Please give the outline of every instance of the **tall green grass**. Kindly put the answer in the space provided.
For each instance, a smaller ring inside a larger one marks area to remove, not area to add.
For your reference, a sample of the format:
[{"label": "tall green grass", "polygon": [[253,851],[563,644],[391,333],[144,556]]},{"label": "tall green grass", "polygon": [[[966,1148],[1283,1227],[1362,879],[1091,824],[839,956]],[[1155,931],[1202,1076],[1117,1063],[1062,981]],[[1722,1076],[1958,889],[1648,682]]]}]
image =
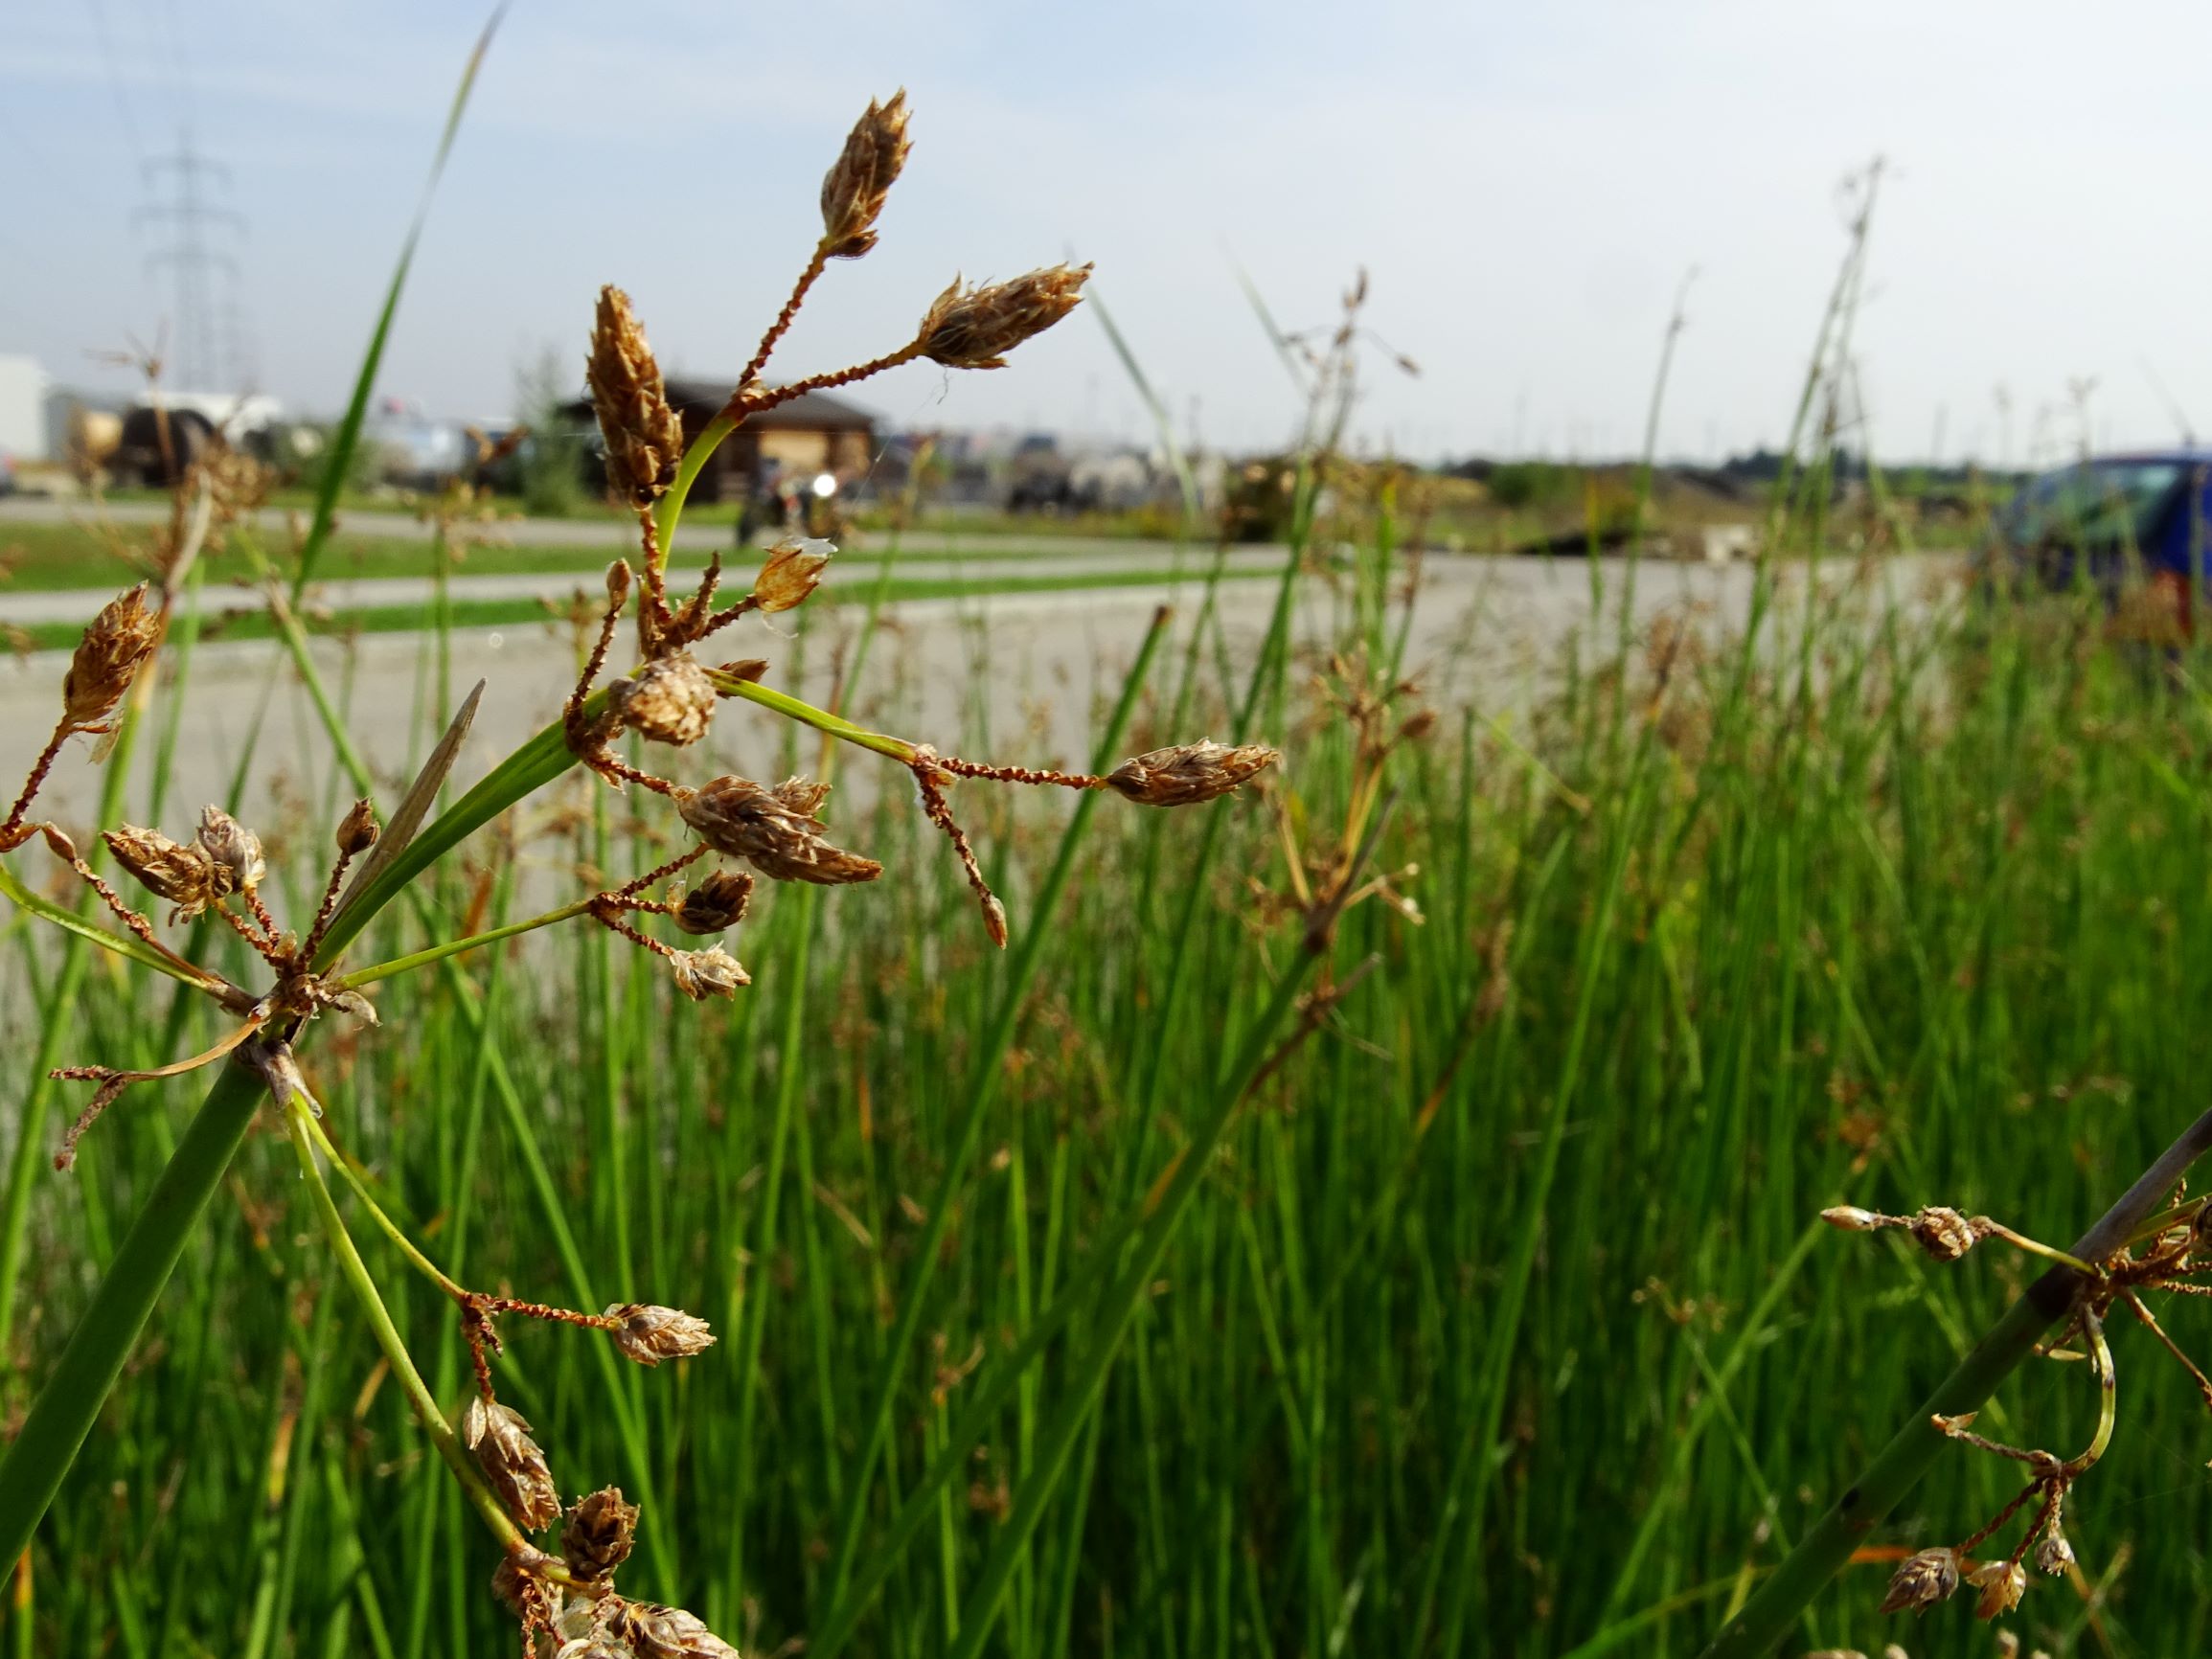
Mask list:
[{"label": "tall green grass", "polygon": [[[1954,1202],[2050,1238],[2074,1232],[2199,1108],[2209,1040],[2189,1014],[2212,980],[2202,839],[2212,722],[2193,679],[2106,641],[2087,611],[1941,619],[1783,599],[1755,648],[1609,656],[1610,620],[1508,746],[1483,718],[1494,687],[1431,678],[1439,732],[1406,759],[1375,867],[1416,866],[1422,926],[1371,903],[1345,918],[1332,960],[1379,964],[1188,1171],[1188,1210],[1152,1249],[1141,1202],[1223,1105],[1237,1050],[1294,956],[1295,925],[1266,926],[1245,879],[1281,883],[1269,815],[1231,804],[1206,821],[1104,813],[1075,847],[1025,989],[983,944],[956,873],[896,789],[847,832],[901,875],[858,899],[771,898],[740,940],[757,983],[733,1011],[671,1010],[659,975],[579,933],[388,986],[385,1031],[319,1045],[331,1132],[451,1268],[523,1294],[587,1302],[649,1294],[713,1316],[724,1344],[673,1375],[626,1375],[570,1332],[515,1331],[500,1386],[538,1425],[563,1483],[651,1493],[639,1592],[703,1607],[764,1652],[798,1635],[891,1654],[1693,1651],[2022,1277],[1984,1252],[1950,1269],[1809,1227],[1822,1204]],[[319,1244],[285,1148],[254,1140],[38,1540],[18,1650],[148,1654],[504,1651],[489,1546],[423,1445]],[[2124,1563],[2097,1621],[2119,1651],[2197,1644],[2205,1423],[2187,1382],[2138,1330],[2119,1330],[2120,1435],[2077,1496],[2070,1525],[2091,1576]],[[189,1084],[126,1101],[37,1196],[17,1357],[37,1379],[177,1135]],[[619,817],[572,830],[430,884],[431,910],[503,916],[526,858],[655,859]],[[1341,720],[1288,695],[1291,811],[1310,836],[1340,817],[1355,763]],[[1065,804],[980,798],[985,852],[1024,919],[1060,848]],[[2064,1448],[2086,1433],[2092,1402],[2076,1368],[2042,1368],[2000,1397],[1995,1433]],[[1959,1535],[2003,1497],[2004,1476],[1959,1452],[1877,1542]],[[116,1059],[171,1053],[143,997],[94,964],[72,1046]],[[467,1369],[444,1307],[363,1239],[440,1397],[457,1399]],[[1849,1569],[1803,1638],[1878,1648],[1884,1563]],[[2036,1587],[2018,1620],[2056,1653],[2090,1617],[2065,1585]],[[1249,683],[1210,677],[1201,655],[1192,701],[1225,723]],[[11,982],[53,996],[52,958],[13,937]],[[1132,712],[1140,744],[1179,689],[1168,663]],[[1350,583],[1328,609],[1348,638],[1380,616]],[[395,921],[374,954],[419,938]]]}]

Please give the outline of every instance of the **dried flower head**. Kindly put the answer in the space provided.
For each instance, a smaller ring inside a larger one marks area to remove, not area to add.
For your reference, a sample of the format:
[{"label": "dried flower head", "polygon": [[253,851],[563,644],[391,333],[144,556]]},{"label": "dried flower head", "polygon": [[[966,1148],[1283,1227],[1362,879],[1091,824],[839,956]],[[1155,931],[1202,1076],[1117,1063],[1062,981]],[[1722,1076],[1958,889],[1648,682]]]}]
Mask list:
[{"label": "dried flower head", "polygon": [[860,257],[876,245],[878,238],[873,228],[882,210],[888,192],[901,170],[911,147],[905,132],[908,115],[903,87],[886,103],[872,102],[850,133],[840,156],[823,181],[820,202],[824,221],[823,257],[850,259]]},{"label": "dried flower head", "polygon": [[120,705],[139,669],[159,643],[160,618],[146,606],[147,585],[142,582],[109,602],[87,626],[74,653],[63,682],[64,720],[71,727],[81,730],[104,722]]},{"label": "dried flower head", "polygon": [[735,990],[751,983],[748,974],[736,958],[718,946],[701,951],[670,951],[668,958],[678,990],[695,1001],[702,1001],[714,996],[734,999]]},{"label": "dried flower head", "polygon": [[1885,1614],[1901,1611],[1920,1612],[1954,1594],[1960,1582],[1958,1557],[1954,1551],[1945,1546],[1919,1552],[1903,1562],[1893,1576],[1879,1610]]},{"label": "dried flower head", "polygon": [[696,1616],[686,1610],[640,1602],[624,1602],[614,1613],[608,1624],[608,1632],[626,1643],[636,1659],[741,1659],[738,1649],[718,1638]]},{"label": "dried flower head", "polygon": [[2039,1571],[2050,1576],[2060,1576],[2075,1564],[2076,1557],[2072,1546],[2063,1531],[2054,1526],[2040,1538],[2035,1548],[2034,1558]]},{"label": "dried flower head", "polygon": [[824,570],[835,549],[833,543],[817,537],[781,541],[769,549],[752,591],[756,608],[766,615],[787,611],[804,602],[819,584]]},{"label": "dried flower head", "polygon": [[75,841],[57,826],[51,823],[44,823],[38,826],[38,830],[54,856],[65,863],[74,865],[79,860],[79,852]]},{"label": "dried flower head", "polygon": [[1280,759],[1279,751],[1264,745],[1224,746],[1204,739],[1195,743],[1161,748],[1129,760],[1107,776],[1107,784],[1129,800],[1145,806],[1169,807],[1201,803],[1228,793]]},{"label": "dried flower head", "polygon": [[215,864],[201,846],[179,843],[156,830],[125,824],[116,830],[105,831],[102,836],[120,865],[154,896],[172,905],[172,920],[194,919],[221,891]]},{"label": "dried flower head", "polygon": [[1966,1581],[1980,1591],[1975,1607],[1976,1617],[1985,1621],[1994,1619],[2013,1609],[2020,1602],[2026,1583],[2026,1575],[2023,1566],[2009,1560],[1995,1560],[1981,1565],[1967,1575]]},{"label": "dried flower head", "polygon": [[1064,263],[1034,271],[1009,282],[969,289],[957,277],[930,307],[918,330],[917,342],[923,355],[948,368],[995,369],[1004,365],[1004,353],[1057,323],[1078,304],[1092,266],[1070,267]]},{"label": "dried flower head", "polygon": [[673,916],[677,928],[696,937],[721,934],[739,923],[746,914],[755,879],[744,872],[715,871],[682,898]]},{"label": "dried flower head", "polygon": [[260,838],[216,805],[204,807],[196,839],[215,868],[217,895],[236,891],[251,893],[258,889],[267,873]]},{"label": "dried flower head", "polygon": [[618,557],[608,565],[605,575],[605,592],[610,608],[618,612],[627,602],[632,583],[633,573],[627,559]]},{"label": "dried flower head", "polygon": [[551,1472],[542,1450],[531,1437],[529,1423],[517,1413],[501,1403],[473,1397],[461,1422],[462,1441],[474,1455],[488,1483],[524,1530],[534,1531],[550,1524],[562,1510]]},{"label": "dried flower head", "polygon": [[701,739],[709,731],[718,694],[705,670],[687,653],[681,651],[648,662],[633,677],[614,683],[609,701],[625,723],[650,740],[682,747]]},{"label": "dried flower head", "polygon": [[640,507],[650,505],[673,481],[684,446],[681,421],[668,403],[660,370],[626,294],[610,284],[602,288],[586,375],[604,443],[608,483]]},{"label": "dried flower head", "polygon": [[1979,1236],[1968,1219],[1955,1210],[1938,1205],[1918,1210],[1909,1222],[1909,1230],[1927,1255],[1939,1261],[1955,1261],[1973,1247]]},{"label": "dried flower head", "polygon": [[374,846],[380,832],[373,803],[368,797],[356,800],[337,828],[335,837],[337,848],[344,856],[350,858],[367,851]]},{"label": "dried flower head", "polygon": [[627,1356],[643,1365],[654,1366],[666,1359],[691,1356],[713,1345],[717,1341],[708,1322],[678,1309],[653,1305],[623,1304],[607,1307],[604,1316],[622,1322],[613,1329],[614,1340]]},{"label": "dried flower head", "polygon": [[619,1488],[606,1488],[583,1497],[571,1511],[561,1538],[561,1555],[572,1573],[582,1579],[596,1581],[608,1579],[632,1552],[639,1507],[627,1503]]},{"label": "dried flower head", "polygon": [[725,775],[696,790],[679,790],[675,797],[680,815],[709,847],[728,856],[742,858],[772,878],[832,885],[873,880],[882,873],[880,863],[833,847],[824,837],[825,827],[811,810],[797,809],[784,798],[797,787],[813,789],[794,779],[773,791],[749,779]]},{"label": "dried flower head", "polygon": [[793,812],[811,817],[818,816],[831,791],[831,785],[826,782],[792,776],[776,784],[770,792],[783,807]]}]

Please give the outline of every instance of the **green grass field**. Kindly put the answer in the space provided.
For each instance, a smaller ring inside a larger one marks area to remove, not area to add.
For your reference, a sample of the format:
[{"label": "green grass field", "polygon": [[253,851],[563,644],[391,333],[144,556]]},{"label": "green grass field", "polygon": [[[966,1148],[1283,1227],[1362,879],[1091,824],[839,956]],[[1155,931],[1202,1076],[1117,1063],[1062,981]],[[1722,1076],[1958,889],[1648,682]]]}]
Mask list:
[{"label": "green grass field", "polygon": [[[692,1605],[748,1648],[961,1654],[1692,1653],[2030,1271],[1991,1244],[1952,1267],[1816,1225],[1821,1206],[1950,1204],[2067,1239],[2201,1107],[2209,1040],[2187,1012],[2212,981],[2202,846],[2212,724],[2201,693],[2069,611],[1929,633],[1844,605],[1805,617],[1786,589],[1751,649],[1661,651],[1603,625],[1514,748],[1498,743],[1463,685],[1423,685],[1439,723],[1375,770],[1297,664],[1260,682],[1289,826],[1317,855],[1361,793],[1393,801],[1375,856],[1422,919],[1369,900],[1342,919],[1323,973],[1357,982],[1228,1120],[1218,1081],[1301,952],[1275,815],[1252,796],[1186,815],[1107,811],[1071,843],[1063,799],[961,798],[1015,922],[1015,958],[989,952],[953,862],[898,792],[839,832],[896,872],[873,888],[768,891],[732,943],[756,981],[735,1005],[675,1003],[654,963],[597,930],[544,935],[384,986],[381,1032],[323,1031],[308,1061],[333,1137],[441,1262],[474,1284],[587,1308],[638,1295],[713,1319],[721,1345],[672,1371],[620,1371],[588,1334],[512,1322],[498,1387],[536,1425],[566,1495],[616,1481],[648,1511],[627,1590]],[[319,1243],[282,1137],[253,1139],[40,1537],[11,1625],[19,1653],[505,1653],[513,1627],[483,1589],[495,1554],[422,1442]],[[2204,1636],[2199,1560],[2212,1420],[2146,1331],[2122,1329],[2118,1433],[2068,1507],[2087,1586],[2038,1581],[2010,1625],[2051,1653],[2194,1651]],[[75,1176],[38,1175],[15,1352],[21,1385],[39,1378],[201,1090],[193,1079],[133,1091],[93,1132]],[[649,867],[666,850],[604,791],[570,783],[568,826],[480,850],[353,954],[362,963],[503,918],[526,866]],[[214,1023],[96,965],[61,1057],[150,1062],[203,1046]],[[1961,1603],[1905,1629],[1874,1615],[1892,1561],[1871,1560],[1818,1599],[1796,1646],[1953,1651],[1979,1641]],[[2004,1464],[1953,1450],[1873,1547],[1960,1537],[2013,1490]],[[2082,1368],[2042,1365],[2005,1390],[1979,1425],[2001,1439],[2072,1451],[2095,1417]],[[439,1398],[458,1403],[467,1370],[453,1321],[338,1194]],[[1202,656],[1156,665],[1125,748],[1220,721],[1243,681]],[[1212,1148],[1120,1328],[1108,1284],[1192,1141]],[[1380,562],[1339,597],[1344,647],[1391,651]],[[18,996],[57,996],[57,958],[14,926],[4,946]],[[2182,1346],[2212,1355],[2193,1302],[2167,1320]],[[856,1470],[879,1413],[888,1455],[865,1482]],[[1068,876],[1057,907],[1037,897],[1057,858]],[[917,1338],[881,1393],[901,1320]]]}]

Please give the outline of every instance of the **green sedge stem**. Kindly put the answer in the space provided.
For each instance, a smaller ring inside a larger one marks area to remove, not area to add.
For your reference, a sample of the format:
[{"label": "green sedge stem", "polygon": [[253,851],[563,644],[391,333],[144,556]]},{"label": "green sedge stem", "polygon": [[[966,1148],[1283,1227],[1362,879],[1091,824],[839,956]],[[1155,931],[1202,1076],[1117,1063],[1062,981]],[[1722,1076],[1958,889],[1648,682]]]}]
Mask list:
[{"label": "green sedge stem", "polygon": [[457,956],[485,945],[583,915],[591,908],[592,899],[586,898],[540,915],[371,966],[341,977],[336,983],[345,988],[353,989],[414,970],[450,957]]},{"label": "green sedge stem", "polygon": [[457,1302],[465,1299],[467,1293],[421,1251],[374,1197],[358,1171],[331,1141],[318,1119],[310,1112],[299,1114],[315,1147],[341,1176],[357,1200],[365,1207],[379,1228],[409,1261]]},{"label": "green sedge stem", "polygon": [[417,1369],[346,1227],[315,1156],[308,1109],[295,1092],[285,1108],[290,1134],[325,1236],[362,1308],[379,1347],[432,1443],[459,1480],[469,1502],[507,1549],[528,1548],[527,1539],[485,1483]]},{"label": "green sedge stem", "polygon": [[2100,1276],[2099,1270],[2087,1262],[2066,1252],[2018,1233],[1998,1223],[1992,1221],[1987,1223],[1993,1234],[2024,1252],[2039,1256],[2072,1269],[2093,1279]]},{"label": "green sedge stem", "polygon": [[754,682],[710,670],[708,676],[721,693],[751,702],[846,741],[910,765],[919,758],[916,746],[905,739],[870,731],[789,694]]},{"label": "green sedge stem", "polygon": [[676,478],[654,510],[656,543],[655,569],[665,568],[688,493],[708,460],[741,421],[741,417],[734,417],[726,409],[716,416],[688,447],[680,463]]}]

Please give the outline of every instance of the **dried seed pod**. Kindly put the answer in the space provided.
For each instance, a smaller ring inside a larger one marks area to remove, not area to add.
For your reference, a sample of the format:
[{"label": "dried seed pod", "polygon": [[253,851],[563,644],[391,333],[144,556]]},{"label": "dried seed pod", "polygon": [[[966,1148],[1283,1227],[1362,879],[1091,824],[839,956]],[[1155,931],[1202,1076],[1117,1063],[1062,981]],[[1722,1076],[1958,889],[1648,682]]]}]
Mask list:
[{"label": "dried seed pod", "polygon": [[109,602],[87,626],[74,653],[63,682],[64,719],[72,728],[82,729],[103,723],[118,709],[139,669],[160,641],[159,616],[146,605],[147,585],[142,582]]},{"label": "dried seed pod", "polygon": [[2035,1548],[2034,1558],[2039,1571],[2050,1576],[2060,1576],[2076,1563],[2076,1557],[2072,1546],[2063,1531],[2055,1526],[2040,1538]]},{"label": "dried seed pod", "polygon": [[631,678],[614,683],[609,701],[625,723],[650,740],[680,746],[700,740],[709,729],[718,694],[705,671],[688,653],[679,652],[649,662]]},{"label": "dried seed pod", "polygon": [[561,1513],[561,1508],[551,1472],[541,1448],[531,1439],[529,1422],[509,1407],[478,1397],[471,1399],[461,1424],[462,1440],[474,1456],[490,1486],[526,1532],[543,1528]]},{"label": "dried seed pod", "polygon": [[872,102],[848,137],[840,156],[823,181],[820,201],[824,223],[823,255],[829,258],[856,259],[876,245],[878,238],[873,228],[882,210],[887,193],[901,170],[911,146],[905,132],[908,116],[903,87],[886,103]]},{"label": "dried seed pod", "polygon": [[79,852],[74,840],[53,823],[45,823],[38,826],[38,830],[51,852],[62,862],[74,865],[79,860]]},{"label": "dried seed pod", "polygon": [[1004,365],[1004,353],[1057,323],[1076,306],[1092,266],[1072,267],[1062,264],[1040,269],[1005,283],[969,289],[957,278],[933,303],[918,330],[917,341],[923,355],[946,367],[993,370]]},{"label": "dried seed pod", "polygon": [[738,960],[718,946],[701,951],[671,951],[668,958],[678,990],[695,1001],[703,1001],[714,995],[734,1000],[735,989],[750,984],[749,976]]},{"label": "dried seed pod", "polygon": [[627,1357],[643,1365],[655,1366],[662,1360],[691,1356],[715,1344],[716,1338],[708,1322],[678,1309],[654,1305],[622,1304],[605,1307],[604,1316],[623,1322],[613,1329],[614,1340]]},{"label": "dried seed pod", "polygon": [[609,484],[639,507],[650,505],[673,482],[684,447],[681,421],[667,401],[661,372],[624,291],[607,284],[600,294],[586,376],[604,443]]},{"label": "dried seed pod", "polygon": [[582,1579],[596,1581],[608,1579],[632,1552],[639,1508],[625,1501],[620,1488],[605,1488],[583,1498],[573,1508],[561,1536],[561,1554],[571,1572]]},{"label": "dried seed pod", "polygon": [[153,830],[125,824],[119,830],[103,832],[103,839],[121,866],[150,893],[173,905],[172,920],[192,920],[221,893],[215,864],[201,846],[179,843]]},{"label": "dried seed pod", "polygon": [[1171,807],[1200,803],[1226,794],[1281,759],[1279,751],[1264,745],[1223,746],[1205,739],[1152,751],[1127,761],[1106,777],[1108,785],[1129,800],[1145,806]]},{"label": "dried seed pod", "polygon": [[1956,1592],[1960,1579],[1957,1553],[1946,1546],[1919,1552],[1903,1562],[1894,1574],[1879,1611],[1885,1614],[1903,1611],[1921,1612]]},{"label": "dried seed pod", "polygon": [[754,885],[753,876],[743,872],[715,871],[683,898],[673,915],[677,928],[696,937],[721,934],[739,923],[746,913]]},{"label": "dried seed pod", "polygon": [[776,792],[742,777],[729,776],[714,780],[697,790],[680,790],[675,797],[680,815],[709,847],[728,856],[742,858],[772,878],[832,885],[873,880],[881,875],[880,863],[834,847],[824,838],[825,826],[810,811],[794,809],[781,795],[818,802],[812,785],[790,780]]},{"label": "dried seed pod", "polygon": [[768,665],[765,659],[738,659],[718,666],[716,671],[737,680],[747,682],[757,682],[764,676]]},{"label": "dried seed pod", "polygon": [[1984,1564],[1967,1575],[1966,1581],[1980,1591],[1975,1607],[1976,1617],[1985,1621],[1994,1619],[2017,1607],[2024,1592],[2026,1578],[2025,1569],[2018,1563],[2007,1560],[1995,1560]]},{"label": "dried seed pod", "polygon": [[350,858],[367,851],[376,843],[380,832],[373,803],[368,797],[356,800],[338,827],[335,837],[337,848],[344,856]]},{"label": "dried seed pod", "polygon": [[197,840],[215,867],[217,895],[234,891],[254,892],[264,878],[267,871],[260,838],[216,805],[204,807]]},{"label": "dried seed pod", "polygon": [[833,543],[817,537],[781,541],[769,549],[751,593],[758,610],[767,615],[787,611],[804,602],[819,584],[824,570],[835,549]]},{"label": "dried seed pod", "polygon": [[696,1616],[685,1610],[648,1603],[625,1602],[608,1621],[607,1631],[625,1641],[637,1659],[741,1659],[738,1649],[718,1638]]},{"label": "dried seed pod", "polygon": [[1918,1211],[1908,1223],[1911,1234],[1932,1259],[1946,1262],[1957,1260],[1974,1245],[1980,1236],[1966,1217],[1954,1209],[1930,1205]]},{"label": "dried seed pod", "polygon": [[625,558],[616,558],[607,568],[605,575],[605,590],[610,608],[618,610],[627,602],[632,583],[632,569]]}]

